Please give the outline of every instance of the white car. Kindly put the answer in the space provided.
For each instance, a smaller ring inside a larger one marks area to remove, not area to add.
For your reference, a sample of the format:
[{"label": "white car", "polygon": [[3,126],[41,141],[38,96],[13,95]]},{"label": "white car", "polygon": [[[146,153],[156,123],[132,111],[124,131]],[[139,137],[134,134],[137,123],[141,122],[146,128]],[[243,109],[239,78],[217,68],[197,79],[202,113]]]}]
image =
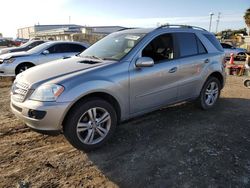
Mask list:
[{"label": "white car", "polygon": [[31,67],[52,61],[64,58],[68,58],[79,53],[83,51],[87,48],[89,47],[89,45],[85,43],[76,42],[56,41],[51,41],[39,45],[36,47],[26,52],[17,52],[0,55],[0,76],[15,76],[20,73]]},{"label": "white car", "polygon": [[232,53],[234,54],[234,58],[236,58],[240,60],[245,60],[246,56],[246,54],[244,54],[248,51],[246,49],[242,48],[237,48],[232,46],[232,45],[225,43],[221,43],[222,46],[224,50],[226,58],[230,58],[230,54]]}]

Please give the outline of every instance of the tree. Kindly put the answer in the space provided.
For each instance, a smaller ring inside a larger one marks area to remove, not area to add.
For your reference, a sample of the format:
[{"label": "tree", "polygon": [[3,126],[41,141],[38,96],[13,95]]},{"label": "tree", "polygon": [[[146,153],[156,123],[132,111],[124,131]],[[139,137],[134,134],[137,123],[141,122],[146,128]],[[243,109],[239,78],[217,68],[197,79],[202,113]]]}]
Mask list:
[{"label": "tree", "polygon": [[2,33],[0,33],[0,38],[2,38]]},{"label": "tree", "polygon": [[250,33],[250,8],[248,8],[245,13],[244,18],[246,24],[249,30],[249,35]]}]

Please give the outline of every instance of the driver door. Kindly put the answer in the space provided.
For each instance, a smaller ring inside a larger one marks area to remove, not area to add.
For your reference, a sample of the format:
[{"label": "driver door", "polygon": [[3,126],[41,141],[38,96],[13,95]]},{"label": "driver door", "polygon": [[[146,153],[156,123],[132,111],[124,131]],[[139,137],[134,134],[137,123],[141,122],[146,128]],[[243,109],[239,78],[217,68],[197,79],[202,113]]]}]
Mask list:
[{"label": "driver door", "polygon": [[154,38],[149,44],[145,46],[141,53],[140,57],[149,57],[153,59],[155,64],[151,67],[143,67],[139,68],[135,66],[136,60],[130,64],[129,72],[130,76],[130,113],[133,114],[139,113],[145,111],[149,111],[152,109],[171,103],[175,102],[177,100],[178,82],[178,61],[175,60],[176,52],[173,43],[173,36],[170,34],[164,34]]}]

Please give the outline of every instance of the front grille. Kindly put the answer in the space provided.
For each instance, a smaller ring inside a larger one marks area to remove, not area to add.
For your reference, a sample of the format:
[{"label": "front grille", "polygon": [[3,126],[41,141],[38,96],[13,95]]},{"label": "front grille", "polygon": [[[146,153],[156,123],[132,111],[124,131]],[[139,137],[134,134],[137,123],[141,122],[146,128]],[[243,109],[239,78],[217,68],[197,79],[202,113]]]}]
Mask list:
[{"label": "front grille", "polygon": [[19,102],[23,102],[25,99],[29,90],[29,85],[24,83],[16,82],[15,82],[12,87],[12,96],[15,101]]}]

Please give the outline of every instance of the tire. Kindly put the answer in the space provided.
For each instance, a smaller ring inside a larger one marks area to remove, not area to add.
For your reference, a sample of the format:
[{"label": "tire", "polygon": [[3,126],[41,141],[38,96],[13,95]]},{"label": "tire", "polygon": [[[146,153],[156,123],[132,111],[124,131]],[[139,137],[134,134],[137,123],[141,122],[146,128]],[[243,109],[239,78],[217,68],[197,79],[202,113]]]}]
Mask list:
[{"label": "tire", "polygon": [[[90,151],[102,146],[110,139],[114,132],[117,124],[117,115],[115,110],[113,106],[109,103],[104,100],[97,98],[90,98],[90,99],[79,102],[69,113],[63,126],[63,133],[66,138],[75,148],[86,151]],[[95,118],[90,118],[93,117],[95,116]],[[103,122],[100,121],[103,120]]]},{"label": "tire", "polygon": [[17,75],[30,68],[34,66],[34,65],[28,63],[24,63],[19,65],[18,66],[16,69],[16,75]]},{"label": "tire", "polygon": [[200,95],[198,98],[196,103],[198,106],[199,107],[204,110],[207,110],[213,107],[216,103],[220,95],[221,89],[221,84],[219,80],[217,78],[213,77],[209,77],[203,86],[202,91],[201,89]]},{"label": "tire", "polygon": [[247,80],[244,81],[244,86],[250,89],[250,80],[249,79]]},{"label": "tire", "polygon": [[238,60],[242,61],[246,59],[246,54],[242,52],[241,52],[239,53],[238,53],[236,57],[237,57]]}]

